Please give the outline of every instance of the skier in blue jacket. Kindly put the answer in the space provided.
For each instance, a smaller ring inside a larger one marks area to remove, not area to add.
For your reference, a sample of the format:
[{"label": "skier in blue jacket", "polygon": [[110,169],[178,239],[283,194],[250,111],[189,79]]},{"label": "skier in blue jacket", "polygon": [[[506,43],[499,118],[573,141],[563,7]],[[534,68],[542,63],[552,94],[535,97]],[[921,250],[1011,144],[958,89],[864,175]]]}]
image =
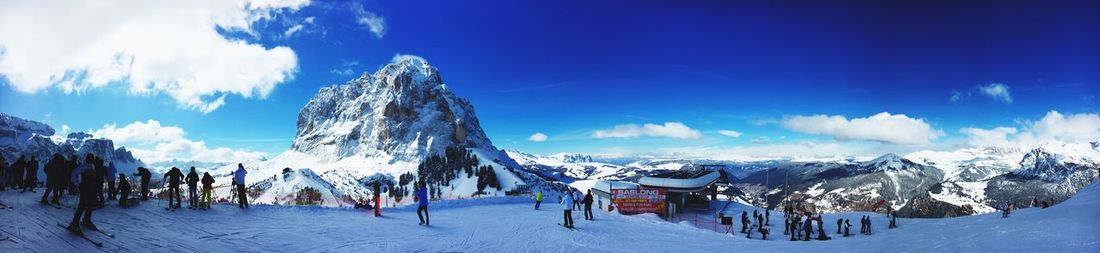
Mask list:
[{"label": "skier in blue jacket", "polygon": [[[415,195],[418,201],[418,205],[417,214],[420,221],[420,225],[430,225],[430,218],[428,214],[428,206],[429,202],[427,194],[427,188],[425,183],[422,179],[418,184],[419,187],[415,190]],[[421,216],[421,212],[423,212],[423,216]]]}]

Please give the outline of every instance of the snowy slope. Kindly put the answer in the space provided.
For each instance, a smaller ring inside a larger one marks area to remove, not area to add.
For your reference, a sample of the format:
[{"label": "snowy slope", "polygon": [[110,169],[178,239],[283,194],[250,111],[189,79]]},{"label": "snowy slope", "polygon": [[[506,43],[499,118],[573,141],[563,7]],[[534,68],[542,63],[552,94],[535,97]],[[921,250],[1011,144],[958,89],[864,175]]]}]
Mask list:
[{"label": "snowy slope", "polygon": [[[1100,185],[1094,184],[1083,189],[1077,197],[1048,209],[1023,209],[1005,219],[996,214],[940,219],[899,219],[899,229],[886,229],[886,217],[868,213],[825,214],[825,231],[834,231],[837,217],[856,219],[861,215],[872,215],[875,234],[871,236],[857,234],[846,238],[831,233],[833,241],[793,242],[782,239],[781,228],[773,226],[774,236],[768,241],[718,233],[686,223],[669,223],[651,215],[625,216],[598,211],[594,223],[576,217],[578,231],[569,231],[557,225],[561,218],[560,205],[545,202],[542,211],[534,211],[528,198],[487,198],[433,203],[431,210],[432,227],[418,226],[414,206],[383,210],[384,218],[375,218],[363,211],[309,207],[259,206],[245,211],[228,205],[217,205],[210,211],[179,210],[171,213],[163,210],[164,202],[152,201],[130,209],[122,209],[112,206],[96,211],[93,217],[101,228],[116,234],[114,239],[90,235],[106,244],[102,250],[116,252],[269,252],[438,252],[443,251],[492,252],[728,252],[732,250],[770,252],[1100,252],[1100,197]],[[71,211],[34,204],[34,195],[8,192],[0,192],[0,200],[16,208],[0,210],[0,252],[91,252],[99,250],[53,224],[71,219]],[[727,212],[751,211],[750,207],[736,205]],[[773,224],[781,224],[780,214],[773,213]]]}]

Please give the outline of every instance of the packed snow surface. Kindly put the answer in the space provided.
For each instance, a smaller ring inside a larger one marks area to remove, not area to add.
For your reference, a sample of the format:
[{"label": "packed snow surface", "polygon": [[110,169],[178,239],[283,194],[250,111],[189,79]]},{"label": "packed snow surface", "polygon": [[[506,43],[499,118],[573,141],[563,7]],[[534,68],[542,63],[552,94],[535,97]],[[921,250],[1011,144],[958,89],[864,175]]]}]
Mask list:
[{"label": "packed snow surface", "polygon": [[[230,205],[217,205],[209,211],[179,210],[166,212],[164,202],[155,199],[127,209],[110,206],[96,211],[93,218],[100,227],[116,235],[113,239],[89,232],[91,238],[105,242],[105,246],[99,249],[55,225],[69,221],[73,211],[36,204],[37,195],[0,191],[0,201],[15,208],[0,210],[0,252],[92,252],[100,250],[115,252],[431,252],[453,251],[474,252],[727,252],[732,250],[760,252],[1100,252],[1100,191],[1100,186],[1092,184],[1081,191],[1076,197],[1048,209],[1022,209],[1003,219],[998,213],[945,219],[899,219],[899,229],[887,229],[887,218],[879,214],[845,213],[824,215],[825,229],[833,239],[828,241],[792,242],[782,235],[782,214],[772,212],[772,237],[767,241],[746,238],[741,234],[724,234],[685,223],[670,223],[652,215],[625,216],[596,210],[596,221],[585,221],[579,212],[574,214],[578,230],[572,231],[560,226],[562,211],[555,199],[547,199],[540,210],[534,210],[532,200],[522,197],[504,197],[434,202],[431,207],[431,226],[418,226],[414,206],[383,210],[383,218],[376,218],[363,210],[259,205],[245,211]],[[872,215],[875,235],[855,234],[851,238],[835,235],[835,220],[839,217],[855,220],[853,230],[858,230],[859,215]],[[725,213],[751,212],[751,207],[734,204]],[[65,201],[71,206],[76,199],[70,198]]]}]

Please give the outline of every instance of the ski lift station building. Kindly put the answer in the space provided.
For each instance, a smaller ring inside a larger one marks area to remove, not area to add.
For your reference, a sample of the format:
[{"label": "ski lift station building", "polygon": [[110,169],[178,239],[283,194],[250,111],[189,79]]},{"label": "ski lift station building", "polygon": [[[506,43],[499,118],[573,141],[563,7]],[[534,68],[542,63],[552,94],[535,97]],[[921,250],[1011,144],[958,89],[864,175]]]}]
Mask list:
[{"label": "ski lift station building", "polygon": [[636,189],[657,189],[664,190],[667,194],[666,198],[667,209],[665,214],[674,215],[683,210],[704,210],[710,208],[710,201],[717,199],[718,189],[716,185],[726,183],[724,172],[719,168],[704,166],[700,169],[681,170],[656,174],[640,178],[637,183],[621,181],[597,181],[592,189],[594,195],[602,202],[611,203],[613,190]]}]

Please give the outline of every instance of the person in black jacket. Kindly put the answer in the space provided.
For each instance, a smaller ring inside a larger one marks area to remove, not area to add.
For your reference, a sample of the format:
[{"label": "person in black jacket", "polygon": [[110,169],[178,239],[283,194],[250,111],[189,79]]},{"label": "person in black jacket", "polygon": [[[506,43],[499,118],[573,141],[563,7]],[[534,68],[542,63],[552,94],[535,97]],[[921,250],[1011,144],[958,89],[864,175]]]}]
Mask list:
[{"label": "person in black jacket", "polygon": [[7,181],[7,164],[3,156],[1,154],[0,157],[0,191],[4,191]]},{"label": "person in black jacket", "polygon": [[119,173],[118,177],[119,181],[120,199],[118,200],[119,206],[123,207],[127,207],[133,205],[129,201],[129,195],[131,191],[131,186],[124,173]]},{"label": "person in black jacket", "polygon": [[838,234],[842,234],[842,229],[843,219],[838,219],[837,222],[838,230]]},{"label": "person in black jacket", "polygon": [[[75,170],[71,176],[72,182],[79,185],[80,195],[78,204],[72,220],[68,227],[69,230],[75,233],[82,234],[81,228],[77,225],[79,224],[86,228],[96,230],[97,228],[91,220],[92,211],[98,205],[97,200],[97,188],[102,189],[102,182],[98,181],[98,177],[95,175],[94,164],[96,160],[92,154],[87,154],[84,162]],[[83,221],[80,220],[83,216]]]},{"label": "person in black jacket", "polygon": [[[179,208],[182,202],[181,201],[180,190],[179,188],[184,176],[182,172],[176,167],[172,167],[165,175],[163,180],[168,183],[168,192],[169,208]],[[173,206],[172,203],[174,197],[176,205]]]},{"label": "person in black jacket", "polygon": [[47,202],[50,194],[53,193],[52,204],[60,204],[59,201],[60,196],[63,185],[60,185],[62,175],[66,162],[64,158],[61,154],[57,153],[46,163],[44,170],[46,177],[46,189],[40,203],[45,204],[51,203],[52,202]]},{"label": "person in black jacket", "polygon": [[147,169],[143,167],[139,167],[137,170],[137,173],[140,178],[140,192],[142,200],[148,200],[149,194],[149,185],[151,177],[151,172]]},{"label": "person in black jacket", "polygon": [[200,181],[200,177],[195,170],[195,167],[191,167],[189,172],[186,177],[186,182],[189,188],[189,208],[197,208],[199,205],[199,198],[197,194],[197,190],[198,190],[197,186],[199,181]]},{"label": "person in black jacket", "polygon": [[851,225],[850,223],[850,219],[845,219],[844,224],[844,232],[843,236],[846,237],[850,236],[850,229]]},{"label": "person in black jacket", "polygon": [[585,220],[594,220],[594,216],[591,208],[593,203],[593,197],[590,189],[589,189],[583,199]]},{"label": "person in black jacket", "polygon": [[13,190],[17,190],[22,188],[23,173],[27,164],[26,155],[21,155],[19,159],[12,164],[8,169],[10,173],[7,173],[7,182]]},{"label": "person in black jacket", "polygon": [[97,157],[95,159],[94,168],[95,176],[100,184],[95,190],[98,198],[98,206],[104,206],[106,201],[106,195],[105,187],[107,172],[107,168],[104,163],[105,161]]},{"label": "person in black jacket", "polygon": [[81,161],[79,157],[75,155],[72,155],[66,164],[62,179],[65,182],[61,183],[68,192],[69,195],[77,195],[77,187],[71,180],[70,176],[80,163]]},{"label": "person in black jacket", "polygon": [[38,167],[39,165],[36,157],[32,156],[30,161],[26,164],[25,171],[25,178],[22,183],[23,188],[22,192],[33,191],[36,186],[38,181],[37,178]]}]

